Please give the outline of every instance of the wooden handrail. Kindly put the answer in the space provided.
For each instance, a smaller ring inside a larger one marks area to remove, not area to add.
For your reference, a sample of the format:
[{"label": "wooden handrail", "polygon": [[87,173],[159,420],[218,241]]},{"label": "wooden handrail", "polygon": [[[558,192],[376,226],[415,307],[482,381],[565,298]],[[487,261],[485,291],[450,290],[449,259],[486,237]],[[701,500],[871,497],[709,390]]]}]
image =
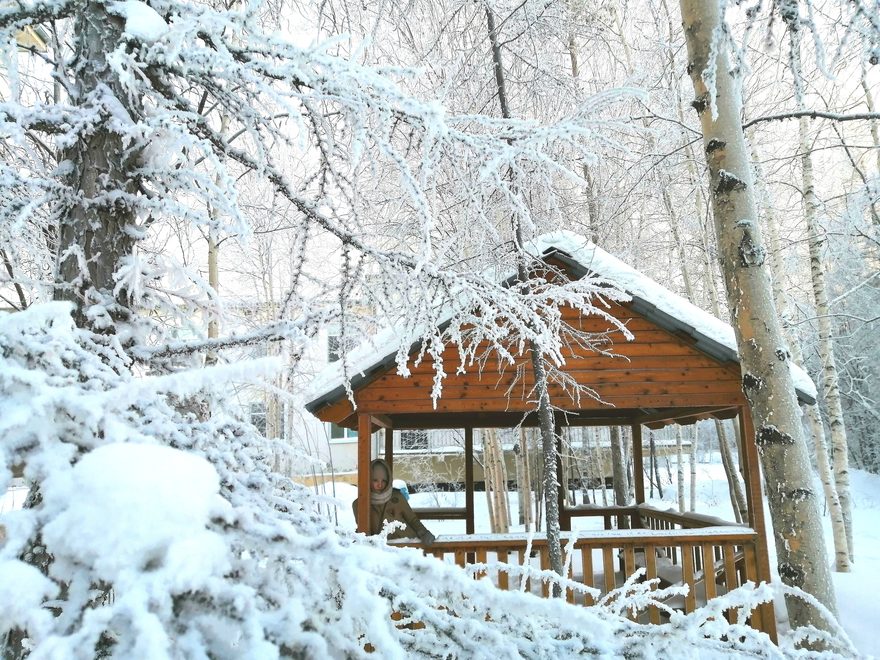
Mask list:
[{"label": "wooden handrail", "polygon": [[[576,536],[574,548],[589,547],[595,548],[631,546],[635,547],[677,545],[682,543],[697,544],[708,542],[715,544],[730,543],[751,543],[758,537],[755,531],[746,527],[718,527],[712,528],[666,530],[641,529],[637,530],[591,530],[587,533],[562,531],[559,535],[564,546],[572,536]],[[430,552],[443,549],[456,550],[499,549],[524,548],[530,536],[526,533],[513,533],[509,534],[449,535],[437,536]],[[532,534],[531,544],[533,548],[546,547],[547,543],[545,534]],[[406,546],[420,546],[417,542],[401,540],[389,542],[395,545]]]},{"label": "wooden handrail", "polygon": [[444,520],[466,519],[467,515],[467,509],[463,507],[422,507],[420,508],[413,508],[414,513],[421,519]]},{"label": "wooden handrail", "polygon": [[645,504],[630,506],[619,506],[615,505],[603,506],[584,505],[564,508],[563,513],[570,518],[577,517],[603,517],[607,523],[610,519],[625,516],[630,517],[630,527],[642,527],[642,520],[660,520],[668,522],[683,528],[702,528],[720,526],[740,526],[740,524],[723,520],[715,517],[691,512],[680,513],[676,511],[660,509]]},{"label": "wooden handrail", "polygon": [[688,512],[682,513],[670,510],[663,510],[653,507],[645,505],[639,505],[636,509],[638,514],[643,518],[661,520],[667,521],[681,526],[683,528],[700,528],[722,526],[743,527],[743,524],[723,520],[719,518],[702,514]]}]

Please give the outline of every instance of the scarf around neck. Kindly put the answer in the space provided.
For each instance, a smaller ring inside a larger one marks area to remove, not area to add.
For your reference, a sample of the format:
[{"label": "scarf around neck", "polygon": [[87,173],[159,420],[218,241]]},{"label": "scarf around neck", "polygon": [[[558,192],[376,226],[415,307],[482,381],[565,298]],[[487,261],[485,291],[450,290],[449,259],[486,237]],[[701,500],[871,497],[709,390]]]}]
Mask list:
[{"label": "scarf around neck", "polygon": [[378,464],[384,468],[388,482],[385,490],[379,493],[371,492],[370,496],[372,505],[385,505],[391,498],[393,489],[392,485],[391,472],[390,468],[386,461],[379,459],[375,459],[371,464],[371,477],[372,475],[372,471]]}]

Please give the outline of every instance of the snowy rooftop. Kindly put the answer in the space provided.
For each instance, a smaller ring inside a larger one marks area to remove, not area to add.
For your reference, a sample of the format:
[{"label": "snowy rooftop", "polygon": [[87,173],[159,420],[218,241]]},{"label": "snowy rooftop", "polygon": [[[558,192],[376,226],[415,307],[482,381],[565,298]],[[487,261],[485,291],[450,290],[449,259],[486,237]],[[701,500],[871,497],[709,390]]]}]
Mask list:
[{"label": "snowy rooftop", "polygon": [[[557,257],[581,275],[589,273],[614,283],[630,295],[632,309],[667,330],[686,333],[693,339],[696,348],[721,361],[739,361],[734,331],[732,327],[651,279],[595,245],[581,235],[565,230],[545,234],[526,244],[526,250],[536,258]],[[387,368],[394,364],[397,351],[402,339],[413,342],[418,339],[417,332],[404,339],[399,328],[391,327],[380,332],[370,341],[353,350],[348,356],[352,387],[356,388],[371,374],[379,368]],[[317,375],[304,395],[307,410],[314,412],[326,404],[345,396],[343,368],[341,362],[335,362]],[[815,386],[807,373],[789,361],[793,379],[799,398],[810,403],[815,401],[817,394]]]}]

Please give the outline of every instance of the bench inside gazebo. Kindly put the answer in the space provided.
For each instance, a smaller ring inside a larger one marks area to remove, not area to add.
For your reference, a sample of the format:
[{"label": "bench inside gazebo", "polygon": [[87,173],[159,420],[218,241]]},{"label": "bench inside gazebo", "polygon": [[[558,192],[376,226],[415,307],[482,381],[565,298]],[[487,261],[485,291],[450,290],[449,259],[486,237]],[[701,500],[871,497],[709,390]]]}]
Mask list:
[{"label": "bench inside gazebo", "polygon": [[[627,506],[568,506],[560,493],[560,518],[564,545],[575,535],[566,596],[570,602],[588,604],[618,587],[639,568],[661,585],[688,584],[688,594],[669,605],[687,612],[743,584],[771,580],[754,428],[741,386],[740,370],[732,328],[570,232],[557,232],[535,240],[535,255],[575,279],[589,272],[619,283],[631,297],[630,301],[609,304],[607,311],[625,324],[635,338],[628,342],[620,331],[610,331],[614,356],[572,345],[562,370],[579,383],[590,386],[602,400],[582,396],[577,406],[561,388],[551,387],[552,402],[566,412],[556,414],[557,426],[626,426],[631,428],[635,502]],[[473,429],[537,426],[537,414],[525,395],[529,387],[510,387],[514,379],[532,373],[527,354],[503,369],[490,358],[481,368],[458,374],[459,354],[451,347],[442,355],[446,376],[441,399],[431,400],[434,366],[429,358],[414,367],[406,378],[396,372],[395,354],[379,354],[351,382],[356,408],[348,398],[339,373],[319,377],[307,407],[319,420],[358,430],[359,521],[369,517],[369,466],[373,457],[374,433],[384,433],[384,458],[393,465],[393,430],[462,429],[464,435],[465,507],[416,510],[423,519],[463,519],[465,535],[439,537],[426,552],[460,565],[504,563],[549,570],[547,539],[539,533],[474,534]],[[643,428],[657,429],[670,424],[689,425],[708,418],[739,418],[739,457],[748,507],[748,520],[741,525],[698,514],[662,511],[646,505],[642,441]],[[550,585],[517,571],[491,570],[477,572],[503,589],[527,589],[547,597]],[[575,309],[562,309],[566,322],[580,331],[609,332],[608,320],[584,316]],[[771,603],[754,610],[749,623],[776,638],[776,623]],[[807,375],[792,371],[801,402],[814,402],[815,390]],[[601,529],[571,532],[573,519],[590,516],[602,521]],[[661,609],[651,606],[632,616],[655,623],[662,621]]]}]

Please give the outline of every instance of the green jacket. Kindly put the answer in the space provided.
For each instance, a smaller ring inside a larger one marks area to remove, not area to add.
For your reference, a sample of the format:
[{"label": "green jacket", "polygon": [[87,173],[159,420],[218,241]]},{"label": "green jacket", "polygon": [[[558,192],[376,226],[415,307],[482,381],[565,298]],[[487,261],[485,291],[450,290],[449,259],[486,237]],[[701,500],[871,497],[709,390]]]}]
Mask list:
[{"label": "green jacket", "polygon": [[[392,493],[388,503],[377,505],[371,504],[371,513],[368,535],[380,534],[386,522],[399,521],[406,524],[406,528],[396,530],[388,536],[389,540],[407,538],[417,538],[429,546],[434,540],[433,534],[424,526],[400,491],[392,488]],[[358,498],[352,504],[356,523],[358,518]]]}]

